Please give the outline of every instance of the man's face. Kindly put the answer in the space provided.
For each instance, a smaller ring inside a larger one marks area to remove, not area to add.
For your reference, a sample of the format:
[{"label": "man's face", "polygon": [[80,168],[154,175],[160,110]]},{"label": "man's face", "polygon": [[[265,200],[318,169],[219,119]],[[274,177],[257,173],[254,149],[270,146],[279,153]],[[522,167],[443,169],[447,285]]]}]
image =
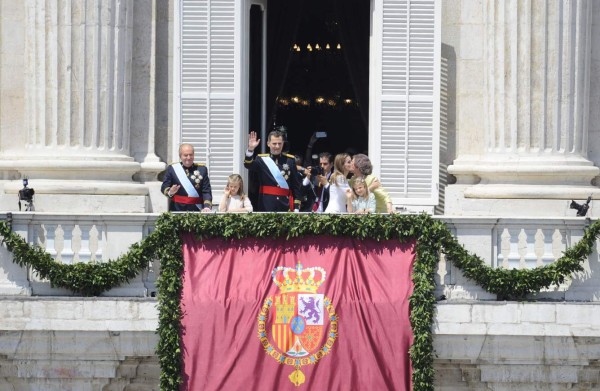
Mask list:
[{"label": "man's face", "polygon": [[268,142],[267,141],[267,145],[270,149],[270,153],[274,155],[280,155],[282,151],[283,145],[283,137],[278,137],[272,136]]},{"label": "man's face", "polygon": [[329,173],[331,171],[332,165],[328,158],[324,157],[321,157],[320,160],[320,166],[322,167],[325,174]]},{"label": "man's face", "polygon": [[191,167],[194,161],[194,149],[190,146],[183,146],[180,151],[180,158],[182,162],[185,167]]}]

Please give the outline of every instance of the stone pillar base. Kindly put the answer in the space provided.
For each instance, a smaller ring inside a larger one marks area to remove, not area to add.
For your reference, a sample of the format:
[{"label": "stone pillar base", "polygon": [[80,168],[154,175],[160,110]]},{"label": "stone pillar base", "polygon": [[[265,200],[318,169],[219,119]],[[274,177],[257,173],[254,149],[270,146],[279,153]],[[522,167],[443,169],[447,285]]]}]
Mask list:
[{"label": "stone pillar base", "polygon": [[477,199],[509,199],[524,200],[528,199],[539,200],[586,200],[590,195],[594,199],[600,199],[600,188],[589,186],[571,186],[549,185],[525,185],[503,184],[479,184],[465,188],[464,195],[466,198]]},{"label": "stone pillar base", "polygon": [[[507,156],[490,154],[483,157],[471,157],[459,158],[448,168],[448,172],[456,177],[459,184],[506,185],[540,185],[545,186],[550,185],[574,187],[572,186],[590,187],[593,179],[600,174],[600,169],[587,159],[577,156]],[[506,196],[492,198],[511,198]]]},{"label": "stone pillar base", "polygon": [[[147,203],[148,189],[146,185],[130,182],[114,182],[89,180],[44,180],[29,179],[29,187],[35,190],[33,205],[36,212],[57,212],[79,213],[100,212],[123,213],[143,213],[148,212]],[[21,180],[5,182],[4,189],[4,194],[0,194],[0,203],[8,210],[18,211],[18,192],[24,187]],[[26,206],[21,202],[23,210]]]},{"label": "stone pillar base", "polygon": [[[457,159],[447,171],[456,177],[457,183],[447,186],[445,196],[445,214],[450,215],[524,217],[522,216],[575,217],[577,212],[569,207],[572,199],[580,203],[585,202],[590,195],[593,200],[600,200],[600,188],[593,186],[591,181],[600,174],[600,169],[584,157],[578,156],[551,155],[545,156],[529,155],[525,156],[490,154],[484,156],[469,156]],[[600,216],[600,206],[595,210],[592,201],[587,216]]]},{"label": "stone pillar base", "polygon": [[502,185],[498,184],[492,185],[479,185],[455,184],[447,186],[445,193],[445,215],[452,216],[492,216],[515,217],[576,217],[577,210],[569,208],[572,199],[580,204],[584,203],[589,195],[593,197],[586,217],[600,217],[600,189],[592,186],[564,186]]},{"label": "stone pillar base", "polygon": [[[27,158],[10,154],[5,154],[0,157],[0,171],[16,171],[24,178],[40,180],[44,179],[71,180],[79,179],[101,181],[132,181],[132,176],[141,170],[141,165],[130,157],[121,155],[100,155],[91,153],[87,156],[80,153],[62,156],[60,151],[56,151],[52,156],[46,150]],[[27,153],[34,154],[31,150]]]}]

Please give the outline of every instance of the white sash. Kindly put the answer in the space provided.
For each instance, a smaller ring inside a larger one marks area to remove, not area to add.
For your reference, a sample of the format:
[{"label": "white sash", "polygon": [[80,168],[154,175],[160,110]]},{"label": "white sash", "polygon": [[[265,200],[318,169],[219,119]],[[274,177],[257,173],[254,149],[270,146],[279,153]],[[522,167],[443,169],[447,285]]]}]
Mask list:
[{"label": "white sash", "polygon": [[281,172],[279,168],[270,156],[261,156],[261,157],[269,170],[281,188],[288,190],[289,190],[289,187],[287,182],[281,173]]},{"label": "white sash", "polygon": [[[174,164],[173,167],[176,175],[179,181],[185,190],[189,197],[200,197],[200,196],[192,184],[189,178],[186,174],[181,163],[177,164]],[[203,209],[203,204],[196,204],[199,210]]]}]

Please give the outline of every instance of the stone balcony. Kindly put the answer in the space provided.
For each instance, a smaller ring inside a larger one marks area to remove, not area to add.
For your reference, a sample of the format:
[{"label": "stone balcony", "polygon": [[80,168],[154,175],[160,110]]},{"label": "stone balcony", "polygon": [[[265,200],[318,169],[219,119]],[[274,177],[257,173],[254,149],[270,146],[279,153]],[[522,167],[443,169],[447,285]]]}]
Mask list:
[{"label": "stone balcony", "polygon": [[[595,251],[584,264],[584,271],[574,276],[564,284],[539,294],[534,302],[501,302],[462,276],[452,263],[441,257],[437,275],[436,297],[440,298],[433,327],[435,355],[436,389],[443,390],[567,390],[590,390],[600,388],[600,329],[598,255]],[[68,291],[52,288],[33,273],[15,265],[5,248],[0,249],[0,390],[157,390],[160,371],[156,354],[158,315],[156,305],[154,280],[161,266],[153,263],[136,279],[99,297],[91,298],[75,297]],[[31,244],[38,244],[61,262],[105,261],[116,258],[151,231],[158,215],[150,214],[76,215],[68,214],[14,213],[0,218],[11,218],[13,228]],[[456,218],[441,217],[463,245],[493,267],[532,267],[553,262],[565,248],[574,244],[581,238],[587,221],[581,218],[543,219]]]}]

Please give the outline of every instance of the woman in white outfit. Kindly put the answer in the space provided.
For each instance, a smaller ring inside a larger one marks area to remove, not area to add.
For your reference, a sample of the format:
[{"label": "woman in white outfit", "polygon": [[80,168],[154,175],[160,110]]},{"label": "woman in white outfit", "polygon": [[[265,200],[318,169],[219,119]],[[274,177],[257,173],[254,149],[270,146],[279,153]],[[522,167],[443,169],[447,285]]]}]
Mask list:
[{"label": "woman in white outfit", "polygon": [[351,156],[345,153],[337,154],[334,161],[334,171],[330,178],[329,191],[330,195],[330,199],[327,207],[325,213],[347,213],[346,202],[346,190],[350,189],[346,178],[352,166],[352,161]]}]

